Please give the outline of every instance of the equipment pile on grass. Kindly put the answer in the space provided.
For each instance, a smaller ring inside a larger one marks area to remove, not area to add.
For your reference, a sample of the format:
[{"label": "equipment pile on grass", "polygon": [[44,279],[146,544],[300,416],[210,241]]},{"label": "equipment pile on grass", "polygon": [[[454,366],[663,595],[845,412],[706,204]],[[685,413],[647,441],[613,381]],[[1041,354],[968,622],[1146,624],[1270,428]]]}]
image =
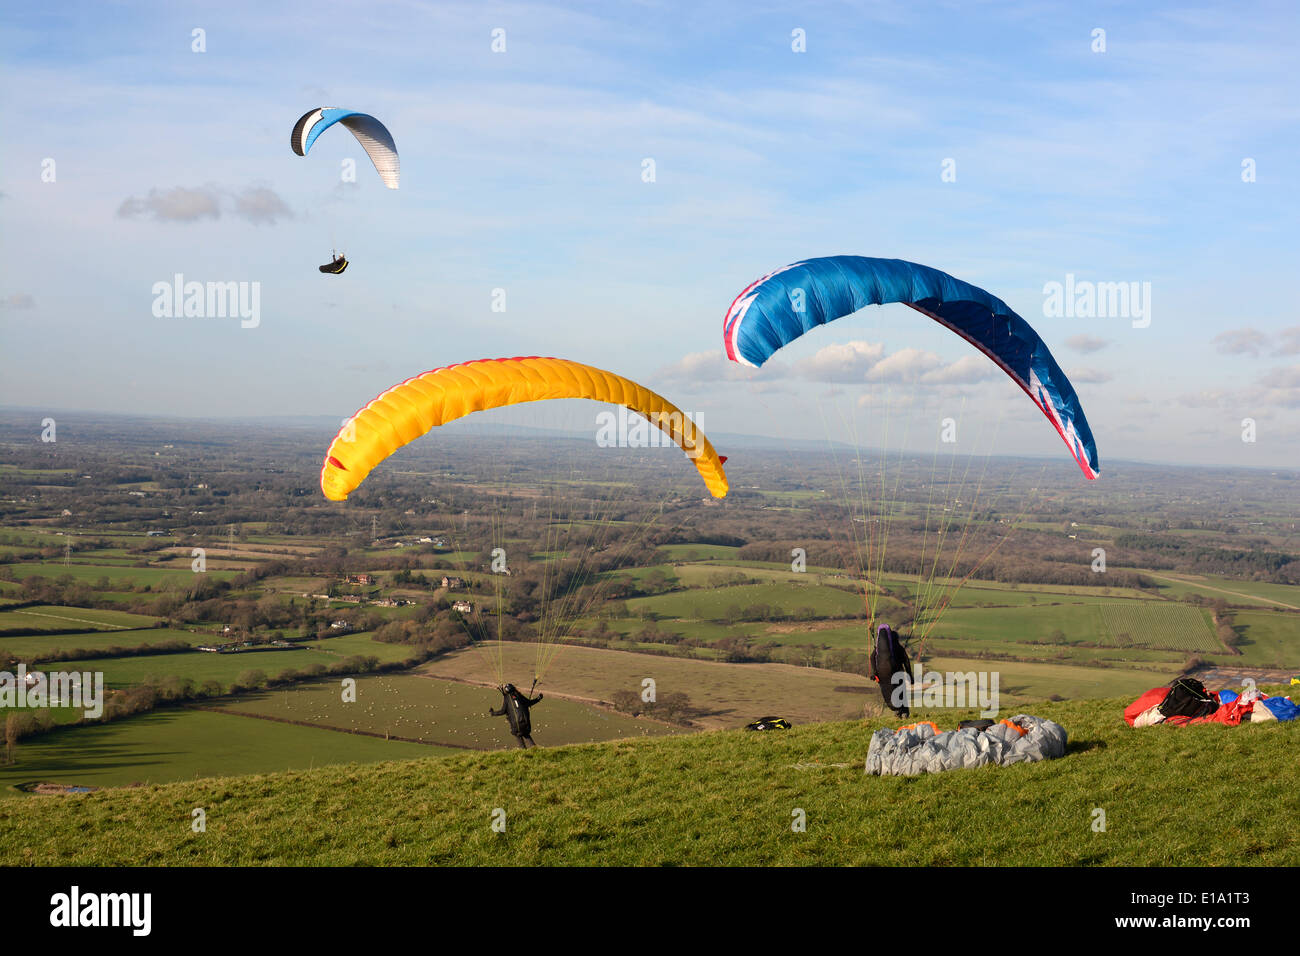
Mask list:
[{"label": "equipment pile on grass", "polygon": [[1061,725],[1043,718],[1022,714],[995,724],[990,721],[967,722],[957,729],[940,733],[935,723],[925,721],[905,726],[895,731],[884,729],[873,733],[866,762],[866,774],[910,776],[994,764],[1005,766],[1022,762],[1035,762],[1064,756],[1067,743],[1067,731]]}]

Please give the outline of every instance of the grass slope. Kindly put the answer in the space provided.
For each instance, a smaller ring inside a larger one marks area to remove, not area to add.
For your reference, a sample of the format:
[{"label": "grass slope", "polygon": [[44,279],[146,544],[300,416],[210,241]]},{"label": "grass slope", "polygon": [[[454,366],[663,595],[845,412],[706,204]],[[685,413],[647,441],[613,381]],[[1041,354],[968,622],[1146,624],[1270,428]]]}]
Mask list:
[{"label": "grass slope", "polygon": [[[1127,699],[1042,704],[1034,710],[1067,726],[1072,741],[1066,758],[1048,763],[954,771],[915,779],[866,777],[862,769],[871,731],[883,722],[806,725],[781,733],[718,732],[521,752],[511,751],[191,782],[65,797],[0,802],[0,864],[185,865],[205,864],[739,865],[1300,865],[1300,825],[1296,824],[1297,724],[1129,729],[1119,717]],[[207,832],[191,832],[191,810],[206,808]],[[1106,832],[1092,830],[1095,807],[1106,811]],[[806,812],[807,832],[792,832],[794,811]],[[505,811],[506,832],[491,829],[495,808]],[[960,716],[946,711],[936,717],[948,727]]]}]

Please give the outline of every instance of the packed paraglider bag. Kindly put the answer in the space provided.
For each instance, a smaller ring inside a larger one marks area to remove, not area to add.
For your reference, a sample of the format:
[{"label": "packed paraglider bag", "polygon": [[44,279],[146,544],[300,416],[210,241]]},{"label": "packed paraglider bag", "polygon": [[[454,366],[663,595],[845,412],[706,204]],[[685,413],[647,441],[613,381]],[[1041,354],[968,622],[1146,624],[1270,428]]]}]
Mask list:
[{"label": "packed paraglider bag", "polygon": [[866,761],[866,774],[910,776],[994,764],[1004,766],[1024,762],[1035,762],[1064,757],[1068,740],[1066,728],[1050,720],[1022,713],[981,730],[974,727],[941,732],[933,722],[923,721],[894,730],[884,729],[873,733]]}]

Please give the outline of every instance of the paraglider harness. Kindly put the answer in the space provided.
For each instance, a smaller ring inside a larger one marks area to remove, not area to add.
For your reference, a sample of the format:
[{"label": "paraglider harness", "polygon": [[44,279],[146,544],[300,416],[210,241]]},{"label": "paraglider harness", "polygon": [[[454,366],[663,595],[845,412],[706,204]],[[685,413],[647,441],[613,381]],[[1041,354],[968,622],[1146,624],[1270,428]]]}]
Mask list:
[{"label": "paraglider harness", "polygon": [[759,719],[746,725],[745,730],[750,731],[784,730],[791,728],[791,724],[786,718],[771,716],[759,718]]},{"label": "paraglider harness", "polygon": [[1158,706],[1159,712],[1166,718],[1179,716],[1195,719],[1204,717],[1215,712],[1219,706],[1219,700],[1217,696],[1207,691],[1202,682],[1194,678],[1182,677],[1171,682],[1169,691]]},{"label": "paraglider harness", "polygon": [[318,267],[320,272],[324,274],[342,274],[346,269],[349,263],[344,254],[335,254],[332,249],[332,262]]},{"label": "paraglider harness", "polygon": [[[904,684],[910,684],[911,660],[899,636],[889,625],[880,625],[870,656],[871,679],[878,683],[886,706],[898,716],[906,718],[911,714],[904,697],[899,702],[894,699],[895,693],[903,693]],[[904,675],[898,681],[894,678],[899,674]]]}]

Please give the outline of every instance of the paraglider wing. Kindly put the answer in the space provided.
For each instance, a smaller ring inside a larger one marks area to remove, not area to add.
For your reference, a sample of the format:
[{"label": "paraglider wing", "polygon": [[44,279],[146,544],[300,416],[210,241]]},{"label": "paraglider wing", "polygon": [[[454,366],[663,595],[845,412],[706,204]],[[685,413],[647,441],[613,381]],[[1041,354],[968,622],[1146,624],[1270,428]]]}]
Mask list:
[{"label": "paraglider wing", "polygon": [[329,107],[310,110],[297,121],[291,135],[291,147],[297,155],[306,156],[312,145],[325,130],[338,123],[348,128],[365,150],[386,186],[391,189],[399,188],[399,159],[394,140],[385,126],[373,116],[346,109]]},{"label": "paraglider wing", "polygon": [[640,385],[614,373],[559,358],[521,357],[478,360],[428,371],[390,388],[364,407],[347,422],[330,445],[321,472],[321,488],[327,499],[341,501],[363,482],[372,469],[398,449],[434,428],[477,411],[535,401],[578,398],[623,405],[658,427],[689,455],[713,497],[725,497],[729,486],[720,458],[707,438],[674,404]]},{"label": "paraglider wing", "polygon": [[1034,328],[1003,302],[984,290],[935,269],[908,261],[851,256],[834,256],[797,262],[764,276],[749,286],[733,301],[724,319],[724,344],[729,360],[755,367],[762,366],[772,354],[810,330],[873,305],[901,302],[929,317],[966,339],[1003,369],[1023,389],[1052,422],[1087,478],[1095,479],[1101,471],[1096,444],[1075,390]]}]

